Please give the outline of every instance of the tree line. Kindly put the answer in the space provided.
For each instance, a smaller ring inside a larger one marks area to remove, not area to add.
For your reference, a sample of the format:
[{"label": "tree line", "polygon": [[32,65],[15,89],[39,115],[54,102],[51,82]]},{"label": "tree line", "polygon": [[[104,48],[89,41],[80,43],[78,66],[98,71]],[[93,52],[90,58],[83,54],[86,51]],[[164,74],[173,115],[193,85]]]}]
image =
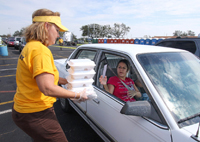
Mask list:
[{"label": "tree line", "polygon": [[[120,23],[114,23],[113,27],[109,26],[111,25],[107,25],[93,24],[84,25],[79,29],[82,31],[82,35],[83,37],[94,38],[124,38],[125,35],[129,32],[131,28],[123,23],[119,24]],[[178,30],[174,30],[176,31],[173,34],[173,36],[195,36],[195,33],[193,31],[189,30],[186,32]],[[21,36],[19,37],[23,36],[23,34],[25,30],[25,28],[23,28],[20,30],[15,31],[13,35],[8,34],[6,35],[0,35],[2,37]],[[64,33],[65,32],[59,32],[60,36],[62,37]],[[76,35],[73,34],[75,40],[76,39],[77,39]],[[146,34],[145,36],[147,36]]]},{"label": "tree line", "polygon": [[179,30],[176,30],[173,34],[173,36],[195,36],[195,33],[193,31],[189,30],[187,32],[183,32]]},{"label": "tree line", "polygon": [[92,24],[85,25],[80,28],[80,29],[82,32],[82,36],[86,36],[92,38],[102,38],[106,37],[108,38],[113,37],[118,38],[122,38],[129,32],[131,28],[128,26],[126,26],[123,22],[122,24],[114,23],[114,26],[112,27],[109,25]]}]

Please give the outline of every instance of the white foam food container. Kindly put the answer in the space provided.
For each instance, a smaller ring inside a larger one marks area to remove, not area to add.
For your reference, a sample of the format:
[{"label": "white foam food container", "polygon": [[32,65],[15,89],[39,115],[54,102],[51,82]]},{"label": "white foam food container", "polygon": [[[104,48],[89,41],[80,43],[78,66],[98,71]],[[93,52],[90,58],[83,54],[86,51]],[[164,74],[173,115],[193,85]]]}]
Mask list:
[{"label": "white foam food container", "polygon": [[74,88],[83,87],[87,87],[91,86],[94,81],[93,79],[80,79],[78,80],[68,81],[68,83],[66,87],[68,88],[66,89],[72,90]]},{"label": "white foam food container", "polygon": [[95,73],[95,71],[93,69],[89,71],[76,71],[74,72],[73,70],[69,69],[67,70],[69,74],[67,77],[67,80],[70,81],[76,80],[79,79],[92,79],[94,77]]},{"label": "white foam food container", "polygon": [[93,61],[89,59],[72,59],[67,62],[71,69],[74,70],[85,70],[85,71],[94,69],[95,65],[94,61]]}]

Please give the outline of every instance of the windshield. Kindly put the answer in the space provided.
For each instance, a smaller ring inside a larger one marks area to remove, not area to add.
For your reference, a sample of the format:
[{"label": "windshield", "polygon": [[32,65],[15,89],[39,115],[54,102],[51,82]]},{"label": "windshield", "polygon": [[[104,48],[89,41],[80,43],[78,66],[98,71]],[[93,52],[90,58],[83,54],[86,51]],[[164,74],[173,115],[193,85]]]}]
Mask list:
[{"label": "windshield", "polygon": [[20,38],[16,38],[16,41],[20,41],[22,39]]},{"label": "windshield", "polygon": [[[155,53],[151,54],[146,54],[138,55],[138,58],[141,64],[160,95],[171,112],[177,122],[181,119],[188,117],[200,112],[200,60],[196,57],[190,53]],[[197,122],[193,119],[183,123],[187,125]],[[179,124],[182,125],[184,124]]]}]

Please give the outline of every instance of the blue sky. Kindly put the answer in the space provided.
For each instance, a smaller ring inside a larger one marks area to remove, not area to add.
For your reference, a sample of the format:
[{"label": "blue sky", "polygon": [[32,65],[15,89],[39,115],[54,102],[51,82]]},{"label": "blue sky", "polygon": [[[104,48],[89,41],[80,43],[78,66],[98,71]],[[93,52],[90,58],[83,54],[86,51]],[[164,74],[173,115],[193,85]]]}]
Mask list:
[{"label": "blue sky", "polygon": [[81,26],[94,23],[102,25],[110,25],[111,27],[116,23],[123,23],[131,28],[130,32],[125,36],[126,38],[143,37],[144,35],[153,36],[172,36],[175,30],[180,30],[186,32],[191,29],[197,36],[200,32],[200,4],[199,0],[58,0],[60,1],[54,0],[10,0],[8,1],[4,0],[0,0],[0,17],[1,21],[0,26],[0,35],[9,33],[13,34],[16,30],[20,30],[22,27],[26,27],[31,24],[31,16],[34,11],[41,8],[45,8],[49,9],[53,11],[57,11],[61,13],[61,17],[62,23],[65,26],[79,38],[82,35],[80,30]]}]

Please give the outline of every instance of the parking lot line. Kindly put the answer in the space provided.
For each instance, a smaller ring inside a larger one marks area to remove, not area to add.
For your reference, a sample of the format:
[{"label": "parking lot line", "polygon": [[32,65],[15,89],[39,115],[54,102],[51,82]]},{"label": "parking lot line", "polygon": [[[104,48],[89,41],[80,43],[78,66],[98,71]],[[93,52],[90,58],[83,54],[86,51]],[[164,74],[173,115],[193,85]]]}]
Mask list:
[{"label": "parking lot line", "polygon": [[0,78],[3,77],[5,77],[16,76],[16,74],[12,75],[10,75],[0,76]]},{"label": "parking lot line", "polygon": [[0,115],[3,114],[7,113],[12,112],[12,109],[7,109],[9,110],[1,111],[0,110]]},{"label": "parking lot line", "polygon": [[0,105],[9,104],[9,103],[13,103],[15,101],[11,100],[13,101],[9,101],[0,103]]},{"label": "parking lot line", "polygon": [[4,58],[0,59],[1,60],[5,60],[14,59],[18,59],[18,57],[14,58]]},{"label": "parking lot line", "polygon": [[12,90],[10,91],[0,91],[0,93],[7,93],[12,92],[16,92],[16,90]]},{"label": "parking lot line", "polygon": [[8,69],[0,69],[0,71],[5,71],[12,70],[16,70],[18,68],[10,68]]},{"label": "parking lot line", "polygon": [[77,49],[75,47],[71,47],[59,46],[52,46],[55,47],[66,48],[73,49]]},{"label": "parking lot line", "polygon": [[1,66],[6,66],[15,65],[17,64],[6,64],[4,65],[0,65]]}]

